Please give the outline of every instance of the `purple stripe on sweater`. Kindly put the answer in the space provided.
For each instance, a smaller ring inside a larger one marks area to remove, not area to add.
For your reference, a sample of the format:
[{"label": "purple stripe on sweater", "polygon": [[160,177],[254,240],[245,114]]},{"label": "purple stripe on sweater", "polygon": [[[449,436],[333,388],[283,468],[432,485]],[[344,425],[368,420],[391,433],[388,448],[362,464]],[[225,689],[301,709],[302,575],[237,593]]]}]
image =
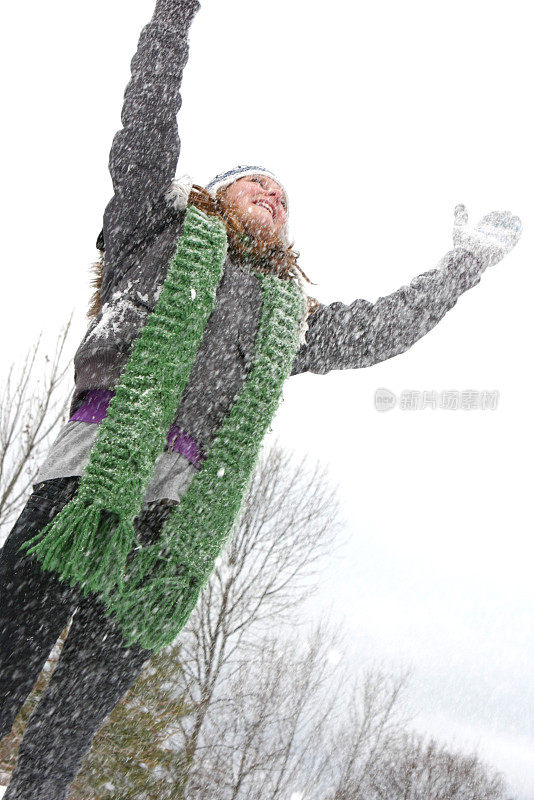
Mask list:
[{"label": "purple stripe on sweater", "polygon": [[81,421],[91,423],[100,423],[106,417],[109,404],[115,393],[113,390],[101,389],[95,389],[87,392],[84,397],[82,405],[77,410],[71,417],[69,421]]},{"label": "purple stripe on sweater", "polygon": [[[87,392],[84,397],[82,404],[71,417],[69,421],[81,421],[91,423],[100,423],[106,417],[109,404],[115,394],[114,390],[100,389],[94,389]],[[167,448],[184,456],[194,466],[199,469],[206,456],[193,437],[176,425],[172,425],[169,429],[167,436]]]},{"label": "purple stripe on sweater", "polygon": [[182,455],[193,465],[199,470],[203,461],[206,458],[195,439],[177,425],[172,425],[169,430],[167,437],[167,445],[169,449]]}]

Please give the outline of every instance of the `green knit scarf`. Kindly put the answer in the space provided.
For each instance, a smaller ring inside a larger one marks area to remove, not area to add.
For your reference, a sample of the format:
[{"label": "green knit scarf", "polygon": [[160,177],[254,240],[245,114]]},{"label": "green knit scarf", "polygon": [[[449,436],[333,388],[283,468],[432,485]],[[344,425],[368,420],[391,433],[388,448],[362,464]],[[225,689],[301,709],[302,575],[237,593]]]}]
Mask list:
[{"label": "green knit scarf", "polygon": [[36,537],[21,546],[38,559],[43,569],[54,571],[65,581],[82,586],[84,593],[98,592],[108,614],[118,621],[127,645],[137,642],[147,650],[157,650],[173,641],[189,617],[236,520],[264,436],[278,406],[283,385],[297,349],[304,301],[296,282],[256,273],[263,290],[262,312],[255,343],[255,357],[244,387],[224,420],[207,458],[179,504],[170,513],[157,544],[140,547],[135,537],[134,518],[139,515],[156,460],[165,447],[167,431],[175,415],[209,317],[214,307],[216,290],[223,272],[227,243],[223,222],[189,205],[182,232],[155,310],[150,314],[134,346],[99,431],[75,496]]}]

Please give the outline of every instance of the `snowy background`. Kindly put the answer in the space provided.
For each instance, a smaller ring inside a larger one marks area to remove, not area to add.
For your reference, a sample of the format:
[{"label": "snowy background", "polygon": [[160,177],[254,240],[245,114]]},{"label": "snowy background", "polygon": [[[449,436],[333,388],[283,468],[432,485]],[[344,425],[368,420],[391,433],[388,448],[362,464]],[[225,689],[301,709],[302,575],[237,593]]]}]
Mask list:
[{"label": "snowy background", "polygon": [[[378,298],[434,266],[450,247],[453,205],[464,201],[474,221],[491,209],[508,208],[524,219],[524,237],[513,254],[485,275],[432,332],[404,355],[366,370],[291,379],[274,434],[290,448],[326,462],[339,485],[349,537],[343,552],[324,565],[323,589],[310,614],[328,609],[349,626],[355,670],[371,661],[412,668],[411,697],[417,727],[457,746],[477,748],[483,757],[504,771],[517,797],[534,800],[534,661],[531,494],[532,408],[533,203],[530,12],[525,0],[428,2],[330,3],[278,0],[263,5],[240,0],[206,0],[194,24],[179,121],[183,149],[178,172],[189,172],[199,184],[236,163],[262,163],[280,175],[289,193],[291,230],[316,296],[323,301]],[[152,13],[153,0],[94,0],[89,5],[58,0],[4,5],[1,14],[4,123],[2,127],[3,306],[0,321],[2,376],[43,330],[50,344],[74,308],[71,354],[84,333],[89,287],[88,267],[111,188],[106,162],[139,32]],[[379,386],[395,391],[497,390],[500,394],[496,411],[395,410],[378,414],[372,400]]]}]

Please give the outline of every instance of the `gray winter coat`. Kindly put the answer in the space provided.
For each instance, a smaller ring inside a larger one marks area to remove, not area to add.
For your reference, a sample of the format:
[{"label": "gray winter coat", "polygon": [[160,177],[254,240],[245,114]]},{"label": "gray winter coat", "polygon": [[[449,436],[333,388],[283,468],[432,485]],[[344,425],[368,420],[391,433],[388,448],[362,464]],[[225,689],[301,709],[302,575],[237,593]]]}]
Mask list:
[{"label": "gray winter coat", "polygon": [[[190,24],[200,4],[195,0],[158,0],[152,21],[142,31],[122,112],[122,129],[115,135],[109,160],[114,194],[104,213],[105,267],[101,292],[102,310],[90,325],[75,355],[75,390],[70,413],[79,408],[86,390],[115,387],[142,326],[155,306],[181,229],[183,215],[171,209],[162,196],[175,173],[180,148],[176,116],[181,104],[180,85],[188,53],[187,36]],[[466,251],[450,251],[437,268],[423,274],[390,295],[373,303],[359,299],[347,306],[340,302],[322,306],[309,318],[309,330],[293,364],[292,375],[308,371],[325,375],[329,370],[366,367],[402,353],[433,328],[464,292],[479,282],[483,266]],[[227,258],[224,275],[218,289],[215,308],[208,322],[190,378],[173,422],[193,436],[205,452],[243,383],[253,356],[254,338],[260,312],[261,294],[259,282],[251,271]]]}]

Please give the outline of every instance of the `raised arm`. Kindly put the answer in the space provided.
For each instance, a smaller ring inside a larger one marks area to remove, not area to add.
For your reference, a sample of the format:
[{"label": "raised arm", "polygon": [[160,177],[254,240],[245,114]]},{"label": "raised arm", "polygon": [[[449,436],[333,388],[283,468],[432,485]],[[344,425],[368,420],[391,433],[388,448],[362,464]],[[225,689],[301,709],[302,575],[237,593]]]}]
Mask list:
[{"label": "raised arm", "polygon": [[454,236],[455,248],[447,254],[437,268],[422,274],[390,295],[380,298],[374,303],[360,299],[347,306],[340,302],[322,306],[310,317],[306,343],[298,352],[293,365],[292,375],[307,371],[323,374],[331,370],[368,367],[404,352],[433,328],[456,303],[461,294],[478,283],[485,268],[496,263],[514,246],[520,237],[521,227],[519,220],[507,213],[495,212],[487,216],[473,229],[467,228],[467,215],[462,205],[456,208]]},{"label": "raised arm", "polygon": [[131,79],[126,89],[121,119],[123,127],[114,137],[109,162],[114,194],[104,213],[104,241],[106,253],[106,272],[103,283],[110,279],[110,273],[118,268],[133,232],[139,237],[150,224],[150,210],[174,175],[180,150],[176,116],[181,104],[180,89],[184,67],[188,57],[187,37],[191,22],[199,6],[198,0],[158,0],[151,22],[142,30],[137,51],[131,63]]}]

